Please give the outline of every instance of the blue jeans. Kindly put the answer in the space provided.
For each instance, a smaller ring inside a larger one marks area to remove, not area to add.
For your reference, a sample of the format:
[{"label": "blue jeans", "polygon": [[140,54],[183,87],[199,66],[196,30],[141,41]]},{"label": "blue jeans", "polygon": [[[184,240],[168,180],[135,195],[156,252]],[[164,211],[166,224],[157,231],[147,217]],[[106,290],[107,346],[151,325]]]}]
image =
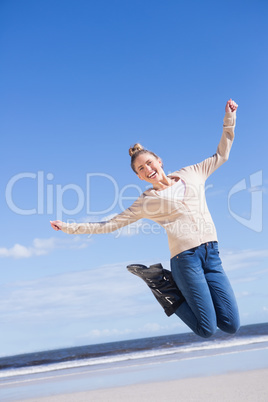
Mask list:
[{"label": "blue jeans", "polygon": [[238,308],[232,288],[228,279],[222,267],[222,263],[219,254],[217,242],[209,242],[183,252],[175,256],[171,259],[171,269],[174,280],[185,298],[185,300],[176,311],[175,314],[199,336],[206,338],[214,334],[218,326],[222,331],[233,334],[239,329],[240,324]]}]

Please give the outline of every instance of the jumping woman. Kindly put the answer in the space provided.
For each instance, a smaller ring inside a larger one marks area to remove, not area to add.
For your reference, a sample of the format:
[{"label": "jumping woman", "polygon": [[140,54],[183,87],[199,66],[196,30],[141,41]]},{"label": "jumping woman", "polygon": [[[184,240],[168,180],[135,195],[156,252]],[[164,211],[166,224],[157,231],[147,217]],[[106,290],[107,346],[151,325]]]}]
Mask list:
[{"label": "jumping woman", "polygon": [[199,336],[206,338],[214,334],[218,328],[227,333],[235,333],[239,328],[239,315],[236,300],[228,279],[223,269],[218,247],[217,233],[205,199],[205,183],[207,178],[228,159],[233,140],[236,117],[237,104],[231,99],[226,103],[222,137],[215,154],[201,162],[181,169],[173,173],[166,175],[162,166],[162,160],[154,153],[145,149],[139,144],[135,144],[129,151],[131,158],[131,167],[140,179],[149,183],[153,186],[144,192],[129,208],[108,221],[92,223],[65,223],[58,220],[50,222],[53,230],[61,230],[69,234],[95,234],[112,232],[143,218],[149,219],[156,222],[166,230],[171,257],[171,271],[163,269],[162,264],[154,264],[149,267],[139,264],[134,264],[127,267],[129,271],[143,279],[148,285],[168,316],[174,313]]}]

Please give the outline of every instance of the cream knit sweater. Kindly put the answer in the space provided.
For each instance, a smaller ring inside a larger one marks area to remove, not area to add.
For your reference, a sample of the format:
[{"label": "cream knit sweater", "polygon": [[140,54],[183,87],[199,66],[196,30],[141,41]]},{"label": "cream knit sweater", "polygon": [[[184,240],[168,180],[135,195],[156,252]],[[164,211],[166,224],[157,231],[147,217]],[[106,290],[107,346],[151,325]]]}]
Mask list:
[{"label": "cream knit sweater", "polygon": [[217,241],[217,233],[205,199],[205,181],[210,175],[228,159],[234,136],[234,130],[236,118],[235,112],[225,113],[222,136],[216,152],[214,155],[197,164],[185,167],[167,176],[171,178],[180,178],[186,183],[185,197],[181,200],[167,199],[160,196],[157,191],[152,188],[146,191],[127,209],[113,218],[105,222],[83,223],[63,223],[62,229],[65,233],[72,234],[95,234],[106,233],[114,231],[130,224],[142,218],[146,218],[156,222],[164,228],[167,233],[171,258],[180,253],[188,249],[198,246],[203,243],[211,241]]}]

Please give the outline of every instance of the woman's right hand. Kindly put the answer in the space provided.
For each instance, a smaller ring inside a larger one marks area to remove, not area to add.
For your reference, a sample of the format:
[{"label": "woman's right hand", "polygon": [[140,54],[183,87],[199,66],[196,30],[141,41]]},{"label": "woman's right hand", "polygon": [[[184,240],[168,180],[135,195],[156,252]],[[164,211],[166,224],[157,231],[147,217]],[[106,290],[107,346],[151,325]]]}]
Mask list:
[{"label": "woman's right hand", "polygon": [[234,101],[231,99],[230,98],[227,102],[225,109],[225,112],[230,112],[232,113],[236,111],[238,107],[238,104]]},{"label": "woman's right hand", "polygon": [[57,231],[60,230],[62,230],[62,226],[63,222],[59,220],[54,220],[56,221],[50,221],[50,223],[53,229]]}]

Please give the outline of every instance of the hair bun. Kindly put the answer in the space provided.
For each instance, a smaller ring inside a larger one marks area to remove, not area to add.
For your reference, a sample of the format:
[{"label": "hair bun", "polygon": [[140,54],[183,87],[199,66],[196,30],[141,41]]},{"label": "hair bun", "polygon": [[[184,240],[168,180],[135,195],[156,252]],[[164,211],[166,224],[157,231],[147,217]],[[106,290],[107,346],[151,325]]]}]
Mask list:
[{"label": "hair bun", "polygon": [[129,148],[129,155],[132,157],[135,153],[140,151],[143,150],[144,150],[144,148],[141,144],[137,143],[134,146]]}]

